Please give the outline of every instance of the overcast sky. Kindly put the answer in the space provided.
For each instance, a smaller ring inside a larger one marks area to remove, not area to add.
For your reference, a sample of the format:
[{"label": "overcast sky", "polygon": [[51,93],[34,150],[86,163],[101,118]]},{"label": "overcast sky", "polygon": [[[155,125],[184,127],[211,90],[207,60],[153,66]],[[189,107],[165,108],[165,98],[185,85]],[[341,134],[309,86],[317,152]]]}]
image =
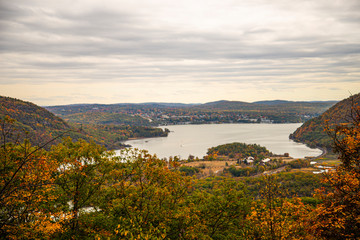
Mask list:
[{"label": "overcast sky", "polygon": [[164,102],[200,103],[225,99],[250,102],[260,100],[282,99],[287,100],[339,100],[360,92],[360,0],[207,0],[55,0],[0,0],[0,95],[14,97],[43,105],[53,105],[77,103]]}]

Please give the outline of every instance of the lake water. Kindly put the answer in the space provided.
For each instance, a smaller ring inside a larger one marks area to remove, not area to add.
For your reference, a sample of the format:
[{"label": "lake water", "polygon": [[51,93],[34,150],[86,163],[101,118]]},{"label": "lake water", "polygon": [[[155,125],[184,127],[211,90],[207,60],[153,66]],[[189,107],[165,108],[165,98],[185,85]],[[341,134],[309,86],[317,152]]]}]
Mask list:
[{"label": "lake water", "polygon": [[205,156],[208,148],[228,143],[241,142],[251,144],[255,143],[265,147],[272,152],[276,154],[280,154],[289,153],[291,157],[298,158],[302,158],[306,156],[318,156],[323,152],[318,149],[313,149],[309,148],[303,144],[295,142],[289,139],[289,134],[294,132],[297,128],[301,126],[301,123],[294,124],[215,124],[193,125],[174,125],[162,127],[167,128],[171,131],[167,137],[139,139],[124,142],[133,146],[134,148],[145,149],[161,158],[172,156],[179,156],[186,159],[190,154],[201,158]]}]

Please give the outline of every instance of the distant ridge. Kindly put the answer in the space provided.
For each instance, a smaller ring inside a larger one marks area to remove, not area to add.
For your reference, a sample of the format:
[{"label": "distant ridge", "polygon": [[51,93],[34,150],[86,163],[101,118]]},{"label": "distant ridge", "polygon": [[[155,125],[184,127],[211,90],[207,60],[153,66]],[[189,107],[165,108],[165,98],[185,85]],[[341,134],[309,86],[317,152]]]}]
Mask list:
[{"label": "distant ridge", "polygon": [[105,107],[128,106],[140,106],[161,107],[202,107],[200,108],[213,107],[221,108],[223,107],[228,108],[241,107],[246,106],[267,105],[272,106],[270,105],[293,104],[309,104],[313,103],[318,104],[334,104],[339,101],[299,101],[277,100],[268,100],[252,102],[236,101],[222,100],[218,100],[220,101],[216,101],[204,103],[179,103],[157,102],[131,103],[118,103],[108,104],[90,103],[70,104],[66,105],[62,105],[44,106],[44,108],[50,109],[54,109],[64,107],[64,108],[75,107],[84,107],[88,109],[95,107]]},{"label": "distant ridge", "polygon": [[45,108],[49,108],[65,106],[78,107],[85,107],[92,106],[94,107],[99,106],[103,107],[104,106],[117,106],[136,105],[144,105],[162,107],[162,106],[167,107],[187,107],[197,105],[201,105],[201,103],[178,103],[158,102],[145,102],[143,103],[117,103],[109,104],[89,103],[84,103],[74,104],[62,105],[46,106],[42,106]]},{"label": "distant ridge", "polygon": [[210,102],[199,105],[194,106],[194,108],[205,109],[210,109],[229,110],[234,110],[247,108],[253,106],[253,104],[251,103],[239,101],[235,101],[219,100],[221,101]]},{"label": "distant ridge", "polygon": [[339,101],[296,101],[278,100],[263,100],[265,101],[260,101],[252,102],[256,104],[273,105],[285,104],[298,103],[317,103],[334,104],[338,102]]},{"label": "distant ridge", "polygon": [[[51,106],[45,108],[68,121],[80,123],[94,123],[99,124],[108,123],[119,124],[138,123],[144,125],[158,126],[156,125],[181,124],[232,123],[264,122],[271,123],[288,123],[303,122],[324,112],[336,102],[294,102],[282,100],[262,101],[258,103],[253,103],[238,101],[221,100],[202,104],[166,103],[156,102],[134,103],[102,104],[89,104],[73,105]],[[143,118],[146,122],[140,120],[139,117]],[[123,121],[126,117],[129,121]],[[125,114],[129,117],[127,117],[120,114]]]},{"label": "distant ridge", "polygon": [[257,104],[272,105],[274,105],[288,103],[292,102],[294,101],[280,100],[266,100],[264,101],[257,101],[252,103]]},{"label": "distant ridge", "polygon": [[147,105],[158,106],[175,107],[188,107],[196,105],[200,105],[196,103],[187,103],[189,104],[183,103],[175,103],[159,102],[144,102],[146,103],[142,103],[140,104]]},{"label": "distant ridge", "polygon": [[306,122],[293,133],[289,137],[297,141],[305,143],[312,147],[322,147],[331,148],[332,141],[324,130],[327,125],[336,125],[342,123],[346,123],[347,121],[346,117],[348,117],[351,110],[352,104],[356,104],[360,105],[360,93],[359,93],[341,101],[336,104],[319,116],[310,120]]},{"label": "distant ridge", "polygon": [[221,105],[232,104],[245,105],[243,104],[247,105],[252,103],[241,101],[234,101],[224,100],[220,100],[218,101],[210,102],[202,104],[203,105]]}]

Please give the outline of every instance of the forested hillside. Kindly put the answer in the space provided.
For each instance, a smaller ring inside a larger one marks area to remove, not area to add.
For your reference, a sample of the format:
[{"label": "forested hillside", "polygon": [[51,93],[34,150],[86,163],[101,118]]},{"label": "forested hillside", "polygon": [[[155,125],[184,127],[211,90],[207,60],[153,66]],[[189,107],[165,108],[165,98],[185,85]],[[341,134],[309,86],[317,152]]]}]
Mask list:
[{"label": "forested hillside", "polygon": [[36,130],[37,129],[41,129],[45,130],[47,128],[62,130],[69,128],[65,121],[43,108],[40,107],[32,103],[8,97],[0,96],[0,117],[7,115],[14,119],[17,119],[19,123],[23,124],[24,128]]},{"label": "forested hillside", "polygon": [[[149,121],[139,117],[125,116],[125,119],[131,119],[126,122],[121,122],[122,116],[118,116],[113,114],[110,122],[101,121],[103,114],[98,114],[98,120],[88,120],[86,117],[80,121],[67,122],[47,110],[32,103],[12,98],[0,96],[0,119],[3,120],[6,116],[16,121],[14,123],[17,130],[9,137],[13,140],[17,139],[21,141],[25,138],[29,139],[32,144],[43,144],[52,139],[58,136],[70,136],[74,139],[80,139],[91,140],[110,149],[115,149],[120,148],[124,145],[120,142],[131,138],[152,137],[167,136],[168,133],[159,128],[154,128],[146,126]],[[137,119],[138,124],[128,125],[136,121],[132,119]],[[62,139],[58,139],[53,143],[57,143]]]},{"label": "forested hillside", "polygon": [[302,142],[312,147],[320,147],[331,148],[332,141],[325,129],[328,128],[332,128],[336,125],[343,123],[347,123],[352,121],[351,116],[352,115],[351,111],[352,107],[360,104],[360,93],[343,100],[332,107],[326,111],[321,115],[306,122],[292,134],[289,136],[296,141]]},{"label": "forested hillside", "polygon": [[23,132],[27,132],[27,137],[34,143],[43,142],[50,139],[52,135],[61,134],[59,133],[64,132],[70,130],[71,128],[66,122],[45,109],[38,106],[32,103],[12,98],[0,96],[0,117],[2,120],[6,116],[16,120],[15,124],[18,130],[19,131],[11,136],[14,139],[18,137],[24,138]]},{"label": "forested hillside", "polygon": [[88,124],[92,124],[115,125],[121,125],[142,126],[151,126],[150,121],[139,116],[133,116],[121,113],[98,112],[87,112],[85,113],[80,113],[63,116],[63,118],[67,121],[78,123]]}]

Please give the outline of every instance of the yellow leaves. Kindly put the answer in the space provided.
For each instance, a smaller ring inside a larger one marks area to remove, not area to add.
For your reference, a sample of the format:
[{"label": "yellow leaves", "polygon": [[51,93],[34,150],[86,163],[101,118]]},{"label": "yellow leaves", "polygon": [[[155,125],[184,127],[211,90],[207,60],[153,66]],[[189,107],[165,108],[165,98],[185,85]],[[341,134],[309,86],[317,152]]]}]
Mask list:
[{"label": "yellow leaves", "polygon": [[38,219],[32,222],[33,227],[32,228],[43,235],[47,236],[51,236],[53,233],[61,231],[62,226],[60,222],[61,221],[54,221],[53,222],[52,217],[47,217],[42,216],[39,214],[40,215]]},{"label": "yellow leaves", "polygon": [[352,122],[336,125],[331,133],[334,141],[335,149],[339,154],[339,158],[342,163],[336,170],[325,175],[324,181],[332,187],[331,191],[327,192],[323,189],[317,191],[317,195],[323,202],[313,211],[312,218],[312,232],[318,236],[328,238],[329,236],[334,239],[349,238],[356,239],[360,238],[360,233],[358,229],[360,228],[360,218],[358,217],[360,212],[360,149],[360,112],[358,107],[353,106],[350,118]]},{"label": "yellow leaves", "polygon": [[305,219],[309,212],[309,210],[302,203],[300,199],[291,199],[294,201],[290,203],[290,200],[286,200],[281,204],[276,206],[271,210],[265,205],[261,204],[257,204],[253,206],[251,214],[248,216],[248,220],[250,220],[251,224],[257,228],[256,232],[262,236],[262,239],[297,239],[304,233],[304,229],[307,223],[306,219]]},{"label": "yellow leaves", "polygon": [[[262,199],[254,202],[250,213],[247,218],[249,220],[252,227],[252,234],[254,234],[254,238],[259,237],[262,239],[305,239],[301,236],[307,235],[306,230],[308,225],[308,221],[306,218],[311,211],[309,207],[304,205],[300,199],[295,197],[290,199],[285,198],[284,193],[279,184],[273,176],[266,176],[261,191],[262,195]],[[311,239],[310,235],[308,239]]]},{"label": "yellow leaves", "polygon": [[179,204],[184,203],[184,195],[188,190],[190,183],[190,179],[181,175],[180,172],[169,169],[166,162],[150,155],[144,152],[139,152],[133,156],[133,161],[129,161],[126,165],[120,164],[122,169],[118,171],[116,181],[108,183],[108,189],[115,193],[111,202],[112,206],[118,211],[126,213],[126,218],[121,217],[116,220],[120,223],[114,231],[117,234],[127,239],[162,239],[166,237],[170,222],[178,218],[182,222],[189,222],[190,214],[186,211],[187,207]]}]

